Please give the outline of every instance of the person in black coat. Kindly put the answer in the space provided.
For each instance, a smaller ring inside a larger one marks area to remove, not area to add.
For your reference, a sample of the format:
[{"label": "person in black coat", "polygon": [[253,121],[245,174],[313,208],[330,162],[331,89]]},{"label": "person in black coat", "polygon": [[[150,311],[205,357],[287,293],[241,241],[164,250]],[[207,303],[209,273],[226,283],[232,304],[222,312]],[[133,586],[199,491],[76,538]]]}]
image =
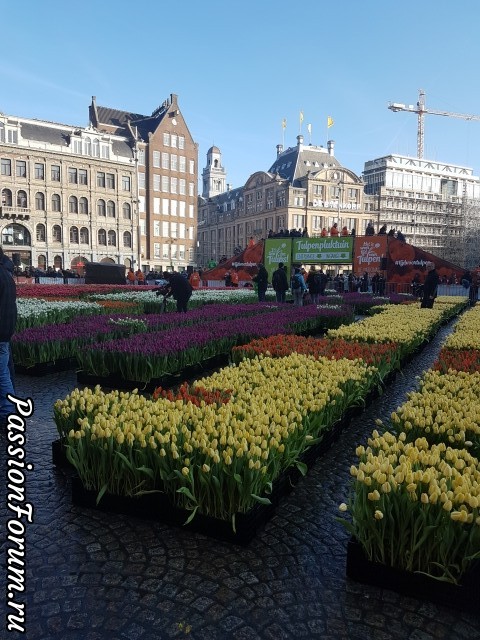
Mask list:
[{"label": "person in black coat", "polygon": [[263,263],[259,263],[258,267],[258,271],[256,275],[251,279],[257,284],[258,294],[258,298],[259,302],[265,301],[266,297],[265,296],[268,285],[268,273]]},{"label": "person in black coat", "polygon": [[9,367],[9,361],[11,357],[10,341],[15,331],[17,316],[16,293],[16,286],[12,275],[7,267],[9,259],[4,256],[3,251],[0,246],[0,423],[5,423],[8,416],[15,413],[15,406],[7,399],[7,395],[15,396],[15,392],[12,378]]},{"label": "person in black coat", "polygon": [[157,295],[165,295],[166,298],[171,296],[176,300],[178,312],[187,312],[188,306],[188,302],[192,294],[193,289],[187,278],[183,277],[180,273],[175,272],[167,275],[168,284],[161,288],[156,290]]},{"label": "person in black coat", "polygon": [[276,301],[282,303],[286,303],[286,293],[289,288],[289,285],[286,272],[284,267],[284,263],[280,262],[277,269],[273,272],[272,279],[272,286],[275,291],[276,295]]},{"label": "person in black coat", "polygon": [[423,295],[421,303],[421,308],[433,308],[434,301],[437,296],[437,290],[440,279],[438,274],[434,262],[427,263],[427,271],[428,271],[423,288]]}]

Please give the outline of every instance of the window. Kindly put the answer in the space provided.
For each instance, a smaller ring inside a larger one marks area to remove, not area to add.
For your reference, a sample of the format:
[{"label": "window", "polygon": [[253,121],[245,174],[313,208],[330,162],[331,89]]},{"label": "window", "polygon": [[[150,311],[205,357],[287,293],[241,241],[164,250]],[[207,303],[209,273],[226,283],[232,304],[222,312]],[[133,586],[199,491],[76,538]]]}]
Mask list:
[{"label": "window", "polygon": [[7,142],[11,144],[17,144],[18,142],[18,132],[15,130],[7,130]]},{"label": "window", "polygon": [[179,191],[180,195],[186,195],[186,183],[185,179],[179,179]]},{"label": "window", "polygon": [[168,259],[169,259],[169,244],[165,244],[167,243],[163,244],[163,252],[162,257]]},{"label": "window", "polygon": [[35,179],[38,179],[43,180],[45,177],[45,165],[42,163],[35,163],[34,168],[34,173]]},{"label": "window", "polygon": [[185,147],[185,140],[184,136],[181,136],[181,134],[178,138],[178,148],[180,149],[184,149]]},{"label": "window", "polygon": [[51,201],[52,209],[53,212],[60,212],[61,210],[61,199],[59,194],[53,194],[52,197]]},{"label": "window", "polygon": [[126,231],[123,234],[123,243],[124,247],[131,247],[132,245],[132,237],[130,232]]},{"label": "window", "polygon": [[84,147],[86,156],[87,155],[91,155],[92,153],[92,145],[91,140],[90,138],[86,138],[84,142]]},{"label": "window", "polygon": [[172,238],[176,238],[177,236],[177,224],[176,222],[172,222],[170,226],[170,234]]},{"label": "window", "polygon": [[78,174],[78,183],[82,185],[87,185],[87,170],[81,169],[79,169]]},{"label": "window", "polygon": [[193,218],[194,216],[194,206],[193,204],[189,204],[188,206],[189,210],[189,218]]},{"label": "window", "polygon": [[190,174],[194,174],[195,172],[195,164],[194,160],[189,160],[189,172]]},{"label": "window", "polygon": [[7,176],[11,176],[11,160],[2,158],[1,161],[1,175]]},{"label": "window", "polygon": [[170,134],[165,132],[163,134],[163,142],[164,146],[170,146]]},{"label": "window", "polygon": [[130,191],[131,189],[131,180],[129,176],[122,176],[122,189],[125,191]]},{"label": "window", "polygon": [[68,171],[68,182],[72,184],[77,184],[78,180],[77,171],[77,169],[73,168],[69,168]]},{"label": "window", "polygon": [[69,213],[78,213],[78,201],[76,197],[74,196],[70,196],[69,201]]},{"label": "window", "polygon": [[108,245],[111,246],[116,246],[116,232],[113,230],[109,230],[108,233]]},{"label": "window", "polygon": [[160,168],[160,152],[158,151],[153,151],[152,158],[153,167],[156,168]]},{"label": "window", "polygon": [[156,220],[154,221],[153,230],[153,235],[158,237],[158,236],[162,235],[160,233],[160,221]]},{"label": "window", "polygon": [[195,193],[195,186],[193,182],[189,182],[189,196],[194,197]]},{"label": "window", "polygon": [[99,229],[97,235],[98,241],[98,245],[102,245],[106,246],[107,242],[107,238],[105,229]]},{"label": "window", "polygon": [[156,191],[160,191],[160,180],[161,176],[158,174],[154,174],[153,177],[153,190]]},{"label": "window", "polygon": [[178,156],[175,154],[171,154],[170,161],[170,169],[173,171],[177,171],[178,163]]},{"label": "window", "polygon": [[76,226],[72,226],[70,229],[70,243],[78,244],[79,242],[79,236],[78,229]]},{"label": "window", "polygon": [[176,200],[171,200],[170,203],[170,212],[172,216],[177,216],[177,208],[178,204]]},{"label": "window", "polygon": [[111,200],[107,202],[107,216],[115,218],[116,216],[115,203]]},{"label": "window", "polygon": [[146,220],[144,219],[139,219],[140,234],[143,236],[147,235],[146,234]]},{"label": "window", "polygon": [[138,163],[141,165],[145,165],[145,149],[139,149],[138,152]]},{"label": "window", "polygon": [[16,162],[16,176],[20,178],[26,178],[26,161],[22,161],[18,160]]},{"label": "window", "polygon": [[89,231],[86,227],[82,227],[80,230],[80,243],[83,244],[89,244]]},{"label": "window", "polygon": [[5,128],[3,124],[4,123],[0,123],[0,142],[5,142]]},{"label": "window", "polygon": [[131,219],[131,207],[129,203],[124,203],[122,208],[123,214],[123,218],[126,219]]},{"label": "window", "polygon": [[156,214],[160,215],[160,205],[161,199],[157,197],[154,197],[153,200],[153,213]]},{"label": "window", "polygon": [[102,199],[100,199],[97,204],[97,215],[105,217],[106,215],[106,208],[105,201]]},{"label": "window", "polygon": [[168,170],[169,168],[170,163],[169,158],[169,153],[166,152],[162,152],[162,168]]},{"label": "window", "polygon": [[52,238],[53,242],[62,242],[62,230],[60,226],[61,225],[54,225],[52,229]]},{"label": "window", "polygon": [[82,214],[88,215],[88,202],[87,198],[83,197],[79,199],[79,213]]},{"label": "window", "polygon": [[106,176],[106,187],[109,189],[115,189],[115,174],[109,173],[107,173]]},{"label": "window", "polygon": [[169,215],[169,202],[171,202],[167,199],[165,198],[163,199],[162,200],[162,215]]},{"label": "window", "polygon": [[99,157],[100,155],[100,148],[99,141],[98,139],[94,139],[93,142],[92,151],[92,155],[96,157]]},{"label": "window", "polygon": [[61,179],[61,175],[60,166],[56,165],[52,165],[51,168],[51,180],[54,181],[58,181],[58,183]]},{"label": "window", "polygon": [[179,156],[179,171],[181,172],[185,172],[186,170],[186,160],[185,156]]},{"label": "window", "polygon": [[169,237],[169,222],[167,221],[162,221],[162,236],[165,237]]},{"label": "window", "polygon": [[161,257],[160,252],[160,243],[154,243],[154,256],[155,258],[159,258]]},{"label": "window", "polygon": [[36,237],[37,241],[41,242],[45,242],[46,240],[46,232],[45,225],[41,224],[37,224],[36,229]]},{"label": "window", "polygon": [[105,172],[97,172],[97,187],[105,188],[106,184],[105,176]]},{"label": "window", "polygon": [[168,193],[169,191],[169,180],[168,176],[162,176],[162,192],[164,192]]},{"label": "window", "polygon": [[179,204],[179,216],[181,217],[185,217],[186,203],[183,201],[181,201],[177,204]]},{"label": "window", "polygon": [[177,135],[175,134],[171,134],[171,146],[173,147],[177,147]]},{"label": "window", "polygon": [[36,210],[40,210],[44,211],[45,209],[45,197],[43,193],[38,191],[35,195],[35,206]]},{"label": "window", "polygon": [[12,206],[12,192],[8,189],[3,189],[2,192],[2,198],[1,202],[2,206]]},{"label": "window", "polygon": [[27,195],[25,191],[21,190],[17,192],[17,206],[21,208],[27,208]]},{"label": "window", "polygon": [[184,239],[185,237],[185,225],[184,223],[180,223],[179,226],[179,238]]},{"label": "window", "polygon": [[102,158],[107,159],[109,159],[110,155],[110,149],[109,145],[101,145],[101,154]]},{"label": "window", "polygon": [[170,189],[172,194],[176,194],[177,192],[177,186],[178,182],[177,178],[173,178],[172,176],[170,183]]}]

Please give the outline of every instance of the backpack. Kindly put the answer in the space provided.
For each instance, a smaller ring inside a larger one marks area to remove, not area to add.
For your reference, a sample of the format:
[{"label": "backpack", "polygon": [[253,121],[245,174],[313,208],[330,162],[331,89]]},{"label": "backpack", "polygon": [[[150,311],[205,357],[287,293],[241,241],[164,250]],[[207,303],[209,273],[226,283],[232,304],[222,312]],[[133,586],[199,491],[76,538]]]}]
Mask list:
[{"label": "backpack", "polygon": [[292,290],[301,288],[301,284],[298,277],[296,276],[295,275],[292,279]]}]

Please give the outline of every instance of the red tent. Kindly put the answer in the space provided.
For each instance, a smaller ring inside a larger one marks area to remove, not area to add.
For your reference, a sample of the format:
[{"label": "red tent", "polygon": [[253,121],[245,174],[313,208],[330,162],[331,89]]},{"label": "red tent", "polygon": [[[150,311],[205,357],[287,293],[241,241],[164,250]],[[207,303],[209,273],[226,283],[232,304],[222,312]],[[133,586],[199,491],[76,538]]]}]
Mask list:
[{"label": "red tent", "polygon": [[239,254],[233,257],[211,269],[202,272],[202,280],[204,283],[215,281],[224,282],[226,272],[236,267],[240,282],[251,281],[252,277],[258,272],[258,263],[263,262],[264,245],[264,241],[262,240],[252,246],[245,249]]}]

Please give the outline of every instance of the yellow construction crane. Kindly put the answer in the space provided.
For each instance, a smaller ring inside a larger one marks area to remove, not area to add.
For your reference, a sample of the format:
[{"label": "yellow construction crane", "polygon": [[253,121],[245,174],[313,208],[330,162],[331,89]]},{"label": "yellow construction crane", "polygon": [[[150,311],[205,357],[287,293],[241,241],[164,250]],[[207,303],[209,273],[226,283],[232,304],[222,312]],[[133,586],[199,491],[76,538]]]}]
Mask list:
[{"label": "yellow construction crane", "polygon": [[400,103],[389,103],[388,108],[395,112],[400,111],[404,111],[418,114],[417,145],[417,156],[419,159],[423,159],[424,145],[424,115],[428,114],[444,116],[476,121],[476,120],[480,120],[480,115],[474,115],[464,114],[425,108],[425,93],[423,90],[419,90],[419,99],[416,105],[408,105]]}]

